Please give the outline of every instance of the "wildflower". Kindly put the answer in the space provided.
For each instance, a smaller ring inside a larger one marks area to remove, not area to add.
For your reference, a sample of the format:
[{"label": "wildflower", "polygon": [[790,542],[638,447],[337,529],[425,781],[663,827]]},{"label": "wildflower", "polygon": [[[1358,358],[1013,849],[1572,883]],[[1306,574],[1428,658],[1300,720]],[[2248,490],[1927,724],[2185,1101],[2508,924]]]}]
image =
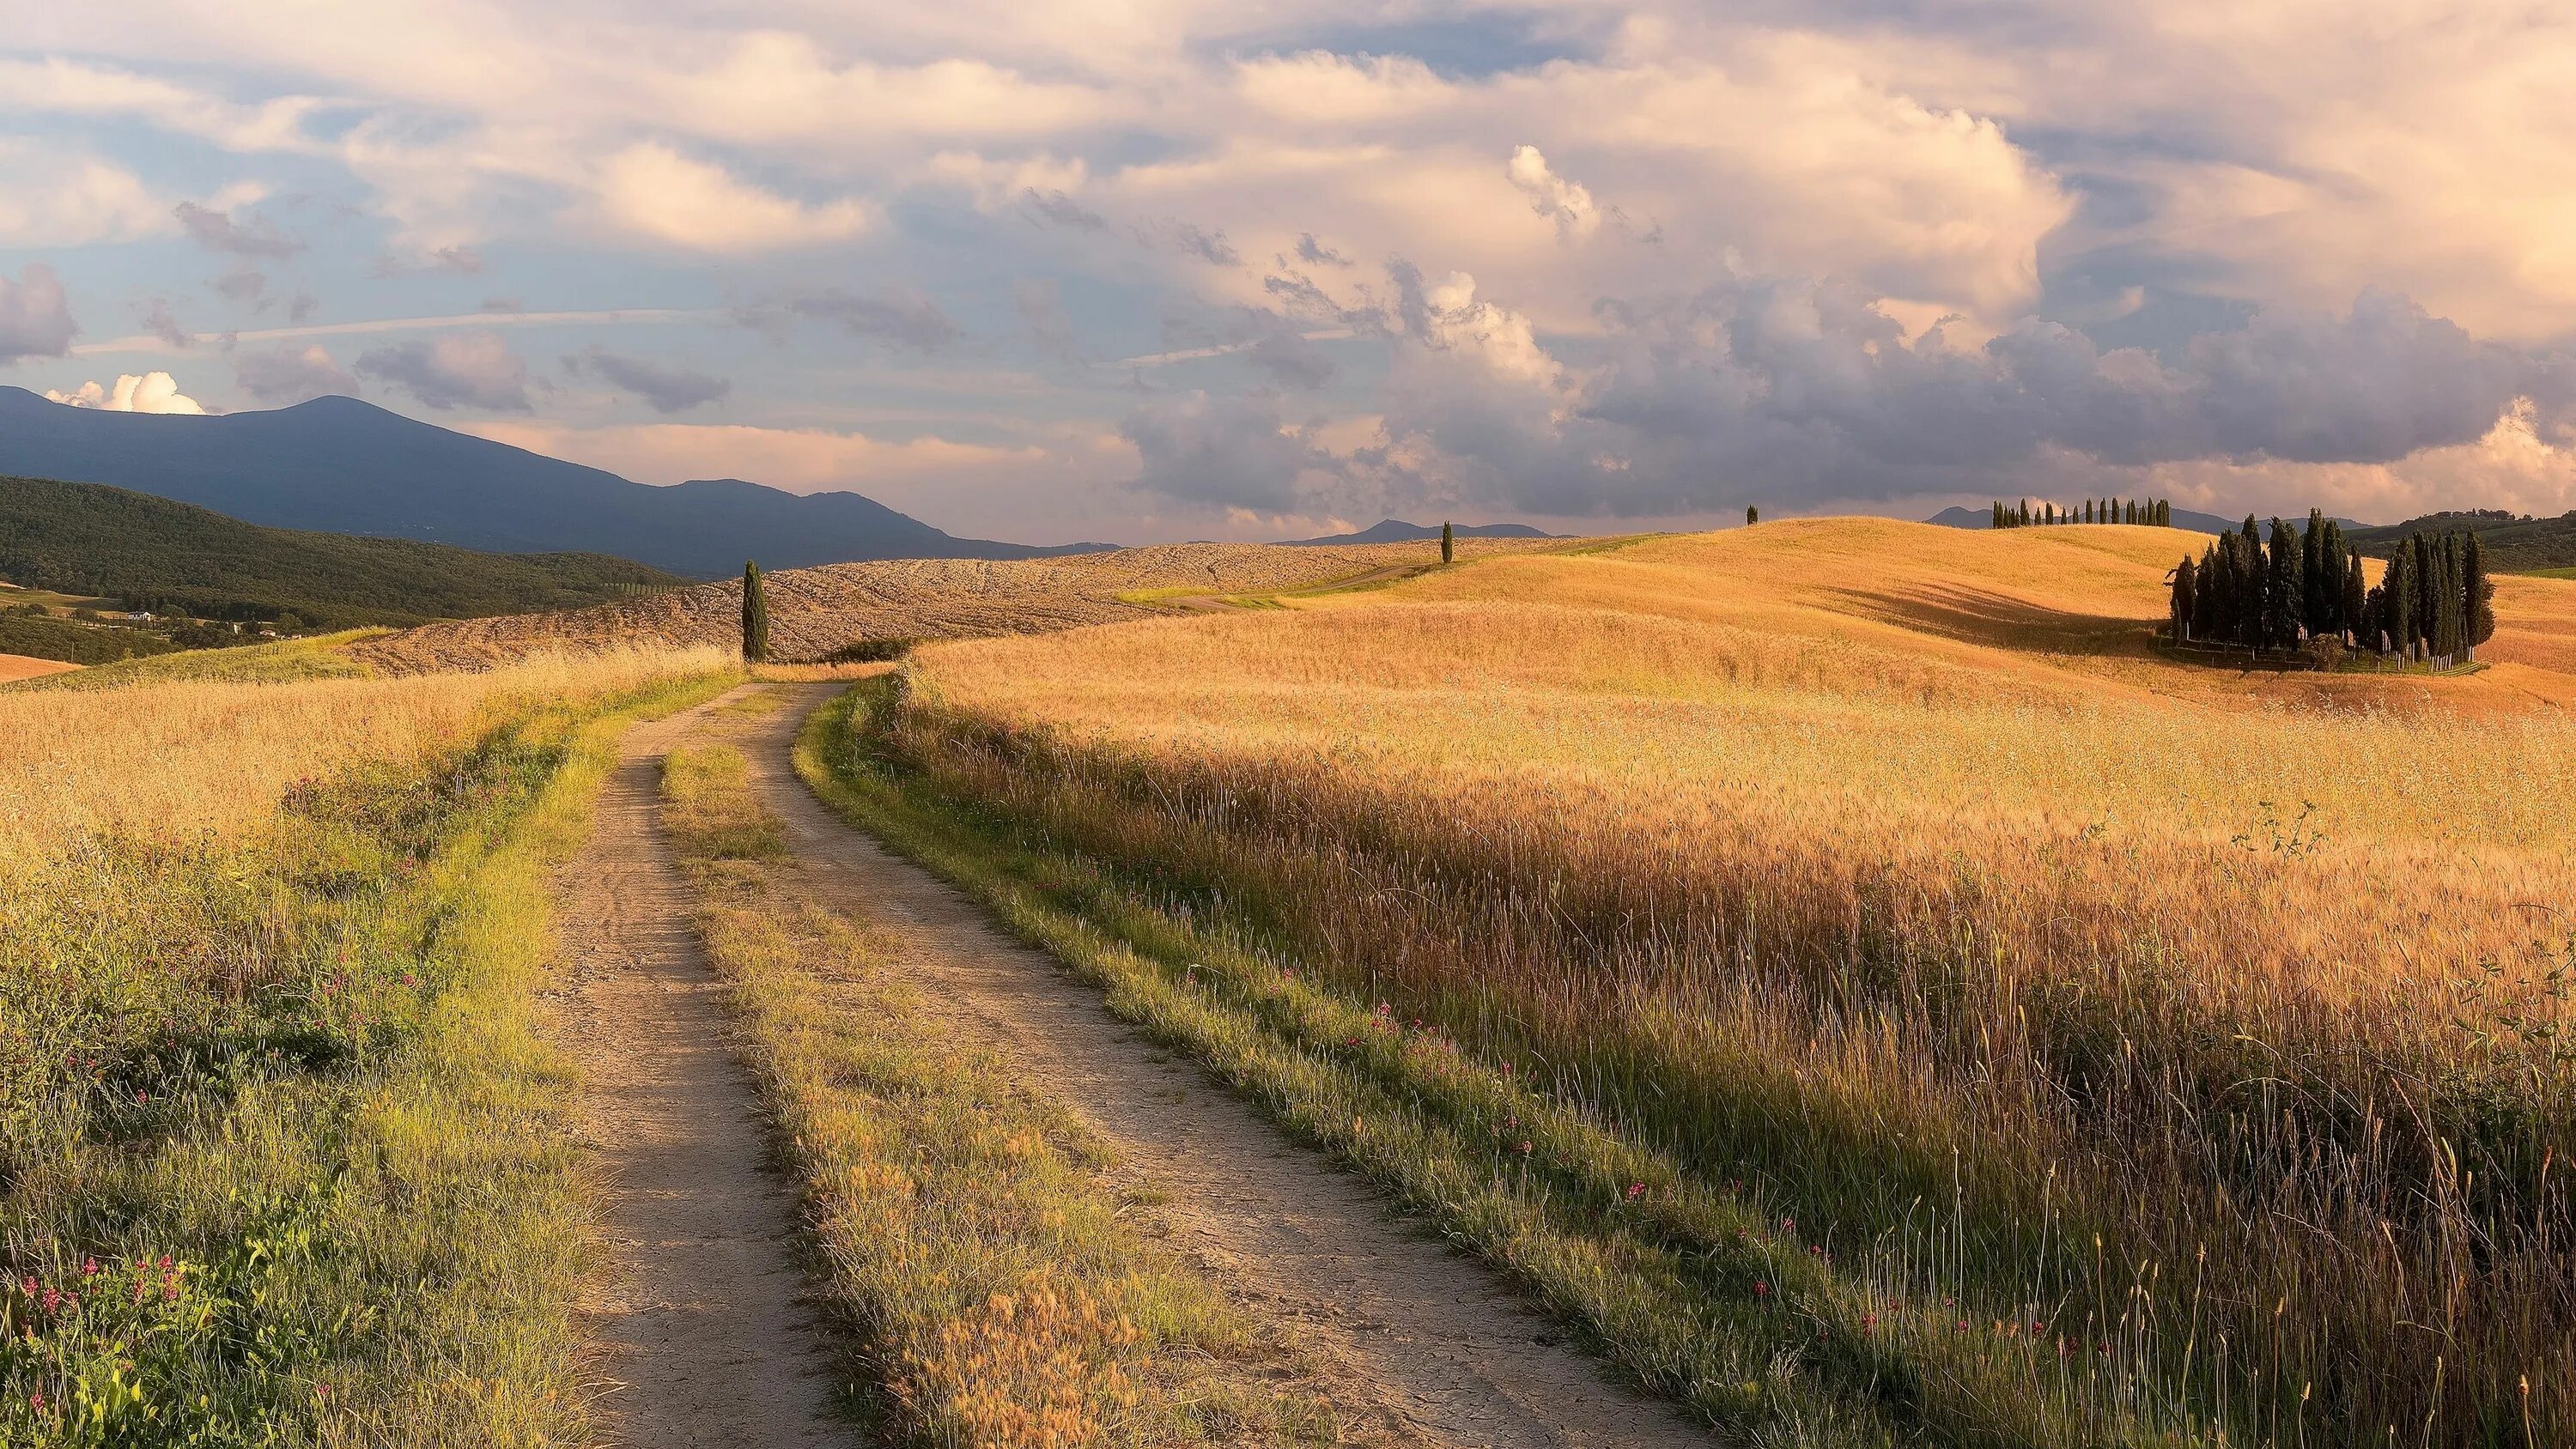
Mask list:
[{"label": "wildflower", "polygon": [[1646,1185],[1641,1182],[1632,1182],[1628,1188],[1626,1194],[1627,1201],[1634,1202],[1646,1192]]},{"label": "wildflower", "polygon": [[99,1270],[96,1258],[85,1258],[81,1270],[83,1277],[95,1276]]},{"label": "wildflower", "polygon": [[60,1306],[63,1300],[60,1290],[48,1287],[44,1292],[41,1299],[43,1310],[49,1315],[55,1312]]},{"label": "wildflower", "polygon": [[1878,1316],[1874,1311],[1863,1314],[1862,1325],[1865,1331],[1876,1327],[1878,1320]]},{"label": "wildflower", "polygon": [[1771,1291],[1767,1281],[1757,1280],[1753,1286],[1754,1296],[1758,1299],[1767,1299]]},{"label": "wildflower", "polygon": [[41,1413],[46,1407],[46,1398],[41,1390],[32,1391],[29,1397],[30,1408]]},{"label": "wildflower", "polygon": [[1526,1155],[1532,1151],[1532,1143],[1528,1140],[1524,1139],[1518,1143],[1516,1150],[1520,1153]]}]

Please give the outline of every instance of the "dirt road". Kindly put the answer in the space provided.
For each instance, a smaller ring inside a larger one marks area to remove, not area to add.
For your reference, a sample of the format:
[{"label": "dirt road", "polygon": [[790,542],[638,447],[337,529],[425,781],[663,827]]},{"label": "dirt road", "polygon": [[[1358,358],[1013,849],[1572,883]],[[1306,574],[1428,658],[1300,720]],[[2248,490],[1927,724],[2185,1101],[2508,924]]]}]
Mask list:
[{"label": "dirt road", "polygon": [[660,757],[704,718],[707,705],[631,729],[602,797],[592,840],[560,877],[557,931],[569,969],[561,1035],[584,1069],[580,1097],[584,1128],[608,1190],[603,1209],[613,1263],[585,1307],[597,1346],[583,1376],[597,1391],[608,1443],[643,1449],[849,1445],[858,1440],[829,1413],[834,1368],[799,1297],[806,1283],[796,1255],[794,1190],[767,1162],[765,1117],[749,1076],[735,1056],[718,985],[693,929],[689,893],[657,829]]},{"label": "dirt road", "polygon": [[794,777],[788,751],[803,716],[840,686],[788,686],[795,705],[729,731],[749,755],[754,786],[783,820],[807,878],[834,905],[910,937],[908,954],[936,978],[923,984],[956,1031],[1001,1049],[1032,1082],[1084,1114],[1114,1147],[1124,1172],[1168,1201],[1160,1211],[1173,1238],[1243,1302],[1278,1321],[1329,1363],[1345,1397],[1437,1444],[1479,1449],[1531,1446],[1696,1445],[1708,1442],[1678,1411],[1610,1381],[1493,1272],[1394,1217],[1374,1189],[1293,1142],[1199,1068],[1159,1049],[1106,1011],[1097,992],[1068,975],[1053,959],[1002,934],[959,892],[843,824]]}]

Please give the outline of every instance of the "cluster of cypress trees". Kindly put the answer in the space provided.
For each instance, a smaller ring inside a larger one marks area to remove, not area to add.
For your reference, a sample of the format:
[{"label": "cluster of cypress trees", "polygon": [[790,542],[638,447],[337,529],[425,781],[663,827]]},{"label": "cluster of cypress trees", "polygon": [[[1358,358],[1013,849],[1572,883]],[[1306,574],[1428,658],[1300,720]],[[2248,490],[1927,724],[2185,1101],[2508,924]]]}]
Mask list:
[{"label": "cluster of cypress trees", "polygon": [[2111,499],[2086,500],[2080,509],[2060,510],[2053,502],[2035,506],[2026,498],[2013,507],[1995,501],[1992,505],[1992,527],[1996,529],[2067,524],[2116,523],[2171,527],[2170,500]]},{"label": "cluster of cypress trees", "polygon": [[2339,524],[2312,510],[2304,530],[2273,519],[2268,547],[2252,515],[2237,532],[2224,534],[2196,561],[2186,555],[2172,576],[2172,634],[2178,642],[2234,644],[2252,649],[2297,649],[2305,640],[2336,639],[2355,649],[2448,665],[2474,657],[2473,648],[2494,634],[2493,593],[2480,542],[2475,533],[2414,534],[2399,544],[2382,584],[2366,586],[2361,554],[2345,542]]}]

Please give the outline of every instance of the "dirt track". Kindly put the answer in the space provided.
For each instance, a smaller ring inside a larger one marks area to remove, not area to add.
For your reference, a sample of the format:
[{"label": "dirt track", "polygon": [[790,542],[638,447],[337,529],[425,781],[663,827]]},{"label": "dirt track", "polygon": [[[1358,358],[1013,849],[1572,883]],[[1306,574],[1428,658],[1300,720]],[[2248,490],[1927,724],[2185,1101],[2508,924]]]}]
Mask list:
[{"label": "dirt track", "polygon": [[562,1036],[583,1066],[581,1104],[585,1135],[602,1172],[611,1272],[583,1304],[596,1348],[584,1366],[610,1443],[644,1449],[838,1445],[858,1442],[829,1412],[833,1367],[800,1298],[805,1282],[795,1251],[795,1194],[766,1163],[766,1121],[751,1080],[734,1054],[716,979],[693,931],[689,893],[658,831],[659,758],[705,716],[704,706],[630,730],[603,794],[592,840],[561,876],[557,927],[570,973]]},{"label": "dirt track", "polygon": [[740,735],[757,790],[784,821],[806,877],[830,904],[908,936],[906,955],[932,976],[925,992],[961,1035],[999,1047],[1031,1081],[1078,1110],[1110,1141],[1125,1173],[1167,1199],[1162,1224],[1221,1284],[1328,1361],[1338,1397],[1431,1442],[1455,1446],[1682,1445],[1708,1442],[1679,1412],[1608,1380],[1593,1361],[1559,1344],[1559,1334],[1494,1273],[1394,1219],[1375,1191],[1290,1140],[1201,1070],[1160,1050],[1107,1012],[1098,995],[1044,954],[1006,938],[960,893],[840,822],[793,776],[788,749],[805,713],[840,686],[787,686],[797,707],[767,713]]}]

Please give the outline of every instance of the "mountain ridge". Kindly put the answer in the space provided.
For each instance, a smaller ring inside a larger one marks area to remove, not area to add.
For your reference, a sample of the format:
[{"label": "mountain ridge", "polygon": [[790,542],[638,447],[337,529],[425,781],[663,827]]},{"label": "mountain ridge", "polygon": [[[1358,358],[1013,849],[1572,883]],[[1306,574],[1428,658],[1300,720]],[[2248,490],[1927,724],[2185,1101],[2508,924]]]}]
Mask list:
[{"label": "mountain ridge", "polygon": [[708,479],[662,487],[426,423],[353,398],[328,396],[280,409],[200,416],[119,413],[64,406],[17,387],[0,387],[0,474],[103,484],[200,506],[246,523],[303,531],[411,539],[495,553],[595,552],[698,578],[722,577],[750,558],[776,568],[902,557],[1024,558],[1099,551],[1114,545],[1088,543],[1048,547],[957,537],[855,492],[795,494],[738,479]]}]

